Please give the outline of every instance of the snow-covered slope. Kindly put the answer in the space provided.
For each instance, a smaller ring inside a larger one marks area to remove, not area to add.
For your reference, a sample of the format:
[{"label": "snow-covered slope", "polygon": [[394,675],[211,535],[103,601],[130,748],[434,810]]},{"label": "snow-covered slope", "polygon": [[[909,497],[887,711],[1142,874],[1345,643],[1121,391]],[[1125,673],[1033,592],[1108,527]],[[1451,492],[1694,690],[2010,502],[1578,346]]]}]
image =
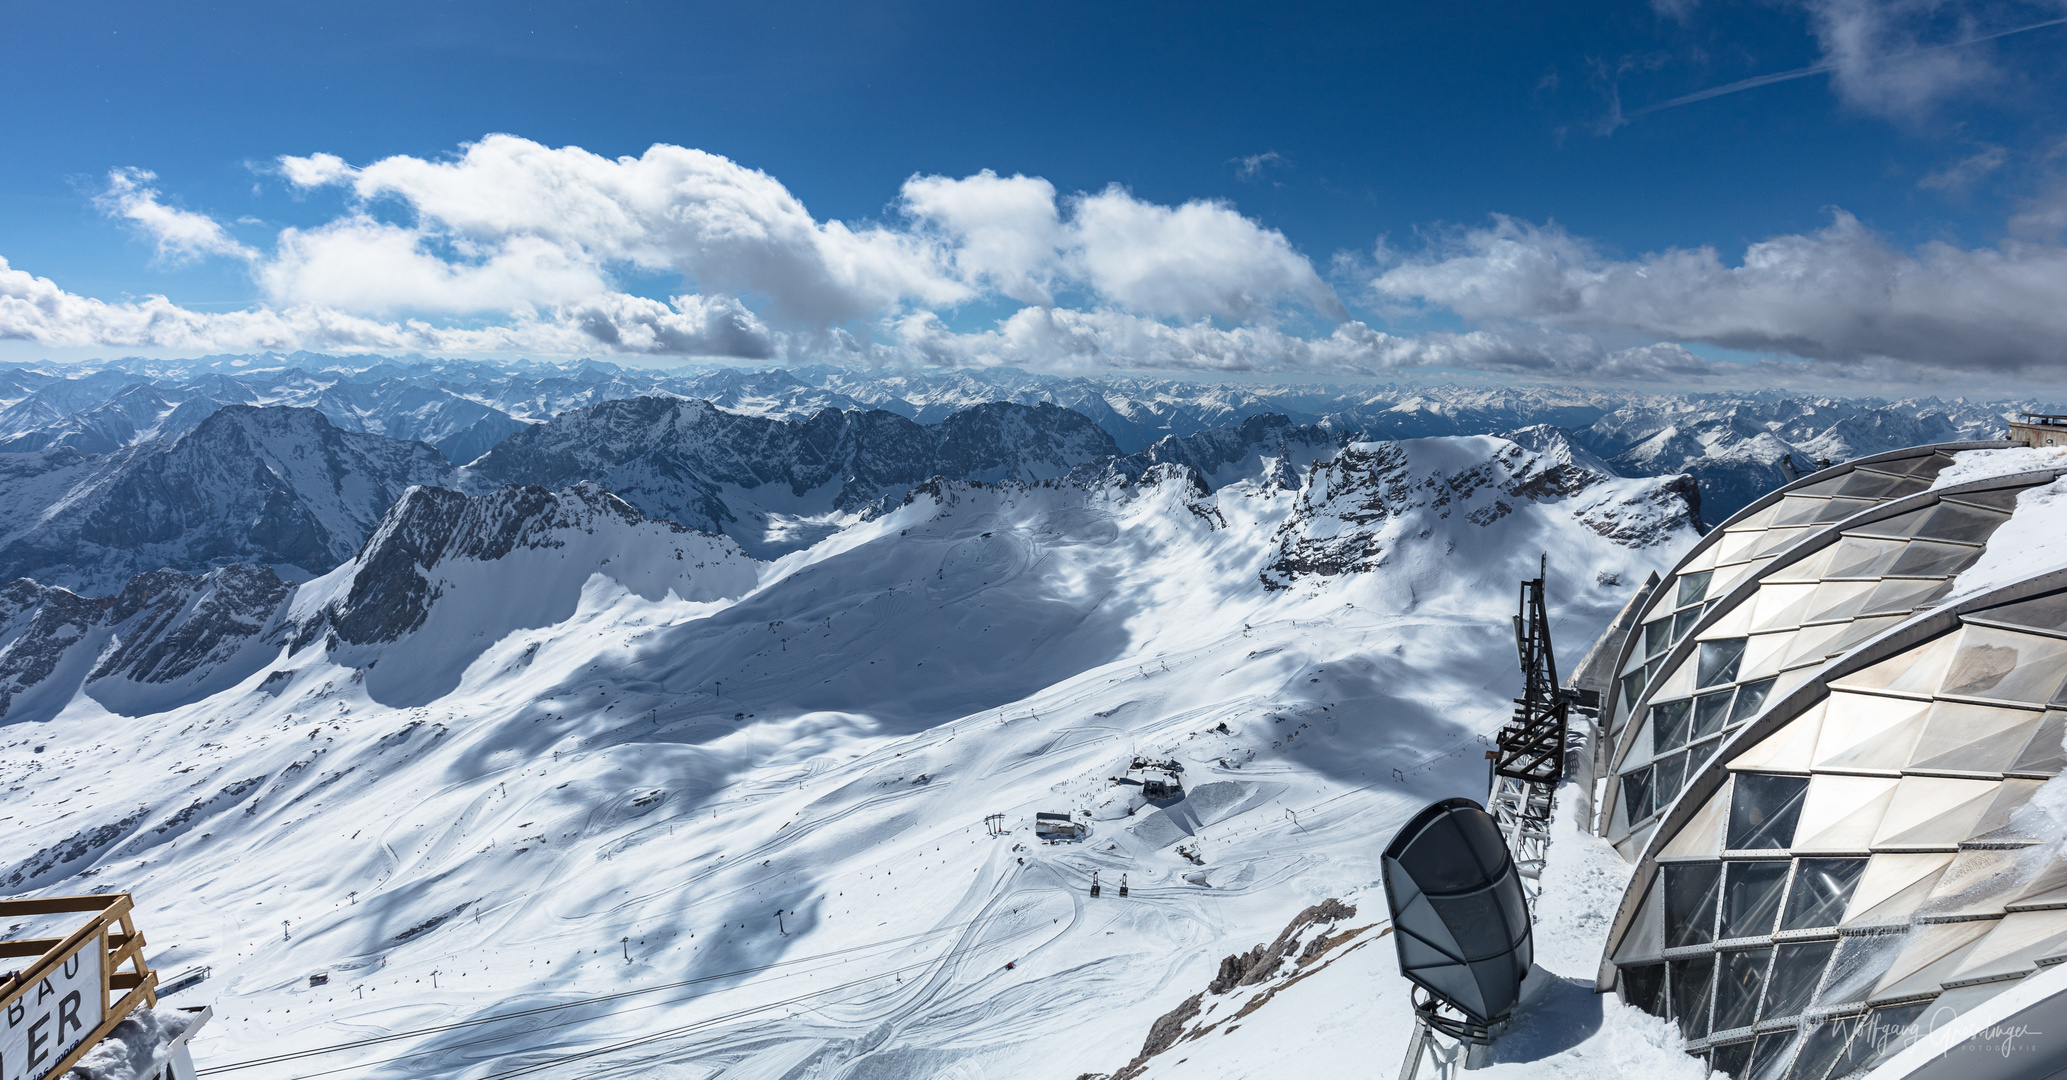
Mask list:
[{"label": "snow-covered slope", "polygon": [[[1267,478],[1208,486],[1175,463],[1097,484],[928,482],[889,510],[771,563],[746,560],[727,542],[641,521],[599,491],[457,497],[415,491],[386,517],[358,560],[296,590],[271,657],[229,688],[131,720],[80,691],[51,720],[0,726],[0,892],[132,889],[161,970],[208,964],[209,980],[167,1001],[216,1005],[194,1051],[204,1069],[349,1042],[345,1049],[240,1070],[256,1080],[336,1073],[374,1077],[608,1076],[1065,1077],[1111,1072],[1133,1058],[1154,1021],[1212,982],[1224,957],[1274,939],[1296,913],[1328,897],[1349,897],[1372,920],[1380,839],[1429,799],[1483,786],[1482,735],[1502,722],[1517,681],[1508,620],[1515,585],[1547,551],[1559,640],[1589,640],[1650,571],[1669,565],[1694,537],[1664,481],[1569,476],[1564,463],[1493,438],[1367,446],[1285,488]],[[1378,535],[1384,558],[1333,568],[1281,565],[1286,537],[1353,539]],[[1380,943],[1327,962],[1341,998],[1397,995]],[[1115,782],[1137,757],[1181,762],[1187,796],[1157,805]],[[1288,1053],[1319,1077],[1350,1072],[1314,1050],[1341,1036],[1282,1019]],[[1032,814],[1054,810],[1090,822],[1083,843],[1037,843]],[[1366,522],[1394,483],[1412,495]],[[1606,531],[1584,508],[1621,507]]]}]

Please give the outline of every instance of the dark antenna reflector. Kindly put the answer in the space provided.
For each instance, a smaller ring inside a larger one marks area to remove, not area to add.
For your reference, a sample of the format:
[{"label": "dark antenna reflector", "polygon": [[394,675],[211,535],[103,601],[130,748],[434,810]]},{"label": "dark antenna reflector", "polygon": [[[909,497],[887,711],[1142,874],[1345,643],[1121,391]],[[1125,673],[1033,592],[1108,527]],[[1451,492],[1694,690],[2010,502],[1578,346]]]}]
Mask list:
[{"label": "dark antenna reflector", "polygon": [[[1477,1029],[1444,1032],[1480,1042],[1511,1015],[1533,961],[1531,919],[1519,875],[1494,818],[1469,798],[1449,798],[1426,807],[1398,832],[1382,857],[1383,878],[1393,919],[1401,973],[1433,997],[1426,1021],[1440,1030],[1452,1026]],[[1433,1014],[1433,1005],[1447,1005],[1464,1015],[1466,1025],[1448,1024]]]}]

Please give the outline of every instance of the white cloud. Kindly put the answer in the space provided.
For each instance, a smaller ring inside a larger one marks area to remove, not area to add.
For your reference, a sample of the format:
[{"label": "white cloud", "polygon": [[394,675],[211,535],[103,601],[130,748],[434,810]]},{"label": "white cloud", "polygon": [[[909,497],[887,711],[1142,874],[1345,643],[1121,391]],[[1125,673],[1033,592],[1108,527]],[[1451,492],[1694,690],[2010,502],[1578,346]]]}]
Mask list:
[{"label": "white cloud", "polygon": [[1145,314],[1181,318],[1213,316],[1264,320],[1284,300],[1300,300],[1331,319],[1348,317],[1338,298],[1280,232],[1262,228],[1225,204],[1193,200],[1172,209],[1139,200],[1116,185],[1094,195],[1079,196],[1073,203],[1074,265],[1094,290],[1119,305]]},{"label": "white cloud", "polygon": [[1022,303],[1052,304],[1051,284],[1062,271],[1060,249],[1067,243],[1052,184],[1043,179],[1020,176],[1001,178],[988,169],[961,180],[938,176],[914,176],[903,185],[900,202],[907,214],[942,231],[957,275],[968,284],[990,283],[1005,295]]},{"label": "white cloud", "polygon": [[[1947,6],[1939,0],[1809,0],[1811,30],[1820,45],[1835,88],[1843,101],[1865,111],[1885,116],[1904,117],[1923,113],[1939,100],[1992,79],[1996,75],[1984,51],[1976,48],[1946,47],[1943,32]],[[1960,19],[1954,42],[1972,35],[1967,19]]]},{"label": "white cloud", "polygon": [[1420,370],[1485,371],[1554,378],[1611,378],[1651,382],[1733,376],[1737,366],[1706,361],[1679,346],[1666,344],[1611,351],[1585,335],[1527,329],[1508,331],[1431,332],[1409,337],[1387,333],[1350,319],[1323,337],[1305,338],[1267,326],[1217,327],[1205,320],[1176,325],[1119,311],[1027,307],[986,332],[955,333],[929,312],[909,315],[889,327],[887,346],[867,360],[904,360],[951,367],[1010,366],[1086,374],[1118,369],[1373,376]]},{"label": "white cloud", "polygon": [[156,174],[138,168],[121,168],[110,171],[108,186],[93,202],[104,213],[128,221],[155,244],[158,258],[169,263],[182,263],[210,254],[250,260],[259,257],[257,252],[234,239],[220,223],[205,215],[159,203],[159,192],[150,185]]},{"label": "white cloud", "polygon": [[[725,292],[761,299],[776,318],[791,325],[820,326],[914,308],[949,308],[995,291],[1022,302],[1052,304],[1057,287],[1085,287],[1107,302],[1158,317],[1263,318],[1279,303],[1301,303],[1337,318],[1340,302],[1285,237],[1216,202],[1152,205],[1116,187],[1069,200],[1065,222],[1053,186],[1043,179],[983,172],[961,179],[917,175],[904,185],[898,205],[915,228],[819,221],[776,179],[713,154],[661,144],[636,158],[607,159],[577,148],[554,148],[499,134],[482,140],[447,162],[398,155],[355,169],[328,155],[282,159],[282,173],[301,186],[343,184],[364,202],[399,199],[417,218],[406,230],[362,218],[325,227],[335,238],[300,233],[266,278],[277,298],[396,307],[386,294],[476,311],[479,297],[503,293],[530,303],[562,298],[584,270],[600,281],[613,264],[679,272],[706,293]],[[353,285],[385,266],[407,287]],[[433,244],[451,245],[463,258],[431,254]],[[428,261],[453,264],[442,275]]]},{"label": "white cloud", "polygon": [[[763,297],[774,315],[788,322],[820,324],[866,317],[909,300],[935,306],[970,300],[974,292],[949,271],[942,252],[917,237],[881,228],[818,221],[774,178],[710,153],[658,143],[639,157],[606,158],[575,147],[553,148],[508,135],[492,135],[466,147],[456,159],[438,161],[398,155],[355,169],[325,155],[281,159],[282,174],[301,186],[343,184],[362,200],[397,199],[415,214],[416,252],[386,249],[403,275],[420,273],[418,253],[441,241],[485,263],[504,262],[494,275],[525,294],[554,295],[564,286],[566,269],[584,265],[599,280],[612,264],[679,272],[701,290]],[[334,251],[311,249],[282,284],[309,279],[308,293],[370,270],[366,245],[351,244]],[[540,258],[545,247],[557,249],[556,257]]]},{"label": "white cloud", "polygon": [[1236,174],[1237,178],[1246,181],[1252,181],[1258,179],[1266,167],[1288,165],[1286,159],[1274,150],[1258,154],[1245,156],[1231,160],[1237,167]]},{"label": "white cloud", "polygon": [[2028,370],[2057,364],[2059,344],[2067,337],[2067,247],[2010,240],[1997,247],[1968,249],[1933,242],[1910,252],[1896,250],[1850,215],[1839,210],[1830,226],[1813,234],[1781,236],[1748,246],[1739,265],[1728,265],[1714,248],[1676,249],[1631,260],[1612,260],[1562,229],[1497,218],[1492,226],[1466,233],[1445,249],[1402,262],[1376,276],[1372,286],[1382,298],[1438,306],[1479,322],[1521,321],[1553,329],[1701,343],[1844,363],[1890,360],[1920,367]]},{"label": "white cloud", "polygon": [[257,278],[270,298],[285,305],[316,304],[364,314],[403,312],[466,314],[514,311],[533,306],[575,302],[612,292],[602,267],[581,253],[533,236],[517,236],[489,245],[455,244],[464,257],[449,259],[433,254],[419,231],[381,222],[361,213],[309,230],[283,229],[275,254],[257,269]]},{"label": "white cloud", "polygon": [[669,303],[614,293],[543,313],[524,311],[503,323],[480,326],[439,325],[419,319],[378,320],[314,304],[221,313],[195,312],[156,295],[137,302],[112,303],[67,292],[48,279],[15,270],[0,257],[0,340],[20,340],[57,348],[107,347],[206,352],[323,349],[344,352],[421,352],[440,355],[497,354],[576,355],[599,352],[763,358],[773,355],[780,340],[732,297],[679,296]]}]

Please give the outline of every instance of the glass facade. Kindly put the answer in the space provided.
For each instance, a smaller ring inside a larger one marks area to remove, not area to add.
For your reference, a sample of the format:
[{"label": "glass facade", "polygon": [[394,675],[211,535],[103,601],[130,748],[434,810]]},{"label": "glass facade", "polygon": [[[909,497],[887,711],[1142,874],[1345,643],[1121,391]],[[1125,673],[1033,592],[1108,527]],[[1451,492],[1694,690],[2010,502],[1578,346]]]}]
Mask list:
[{"label": "glass facade", "polygon": [[[1773,700],[1803,683],[1825,662],[1945,599],[1955,576],[1982,556],[1988,539],[2008,520],[2018,494],[2051,474],[1922,491],[1948,458],[1941,452],[1920,450],[1916,455],[1805,485],[1723,527],[1742,535],[1695,552],[1672,578],[1662,583],[1650,609],[1632,635],[1612,710],[1625,717],[1613,753],[1601,830],[1633,859],[1665,810],[1737,730]],[[1787,533],[1785,543],[1769,539],[1777,529]]]},{"label": "glass facade", "polygon": [[[1755,1080],[1829,1080],[1862,1074],[1921,1037],[1942,995],[1956,990],[1963,1009],[2045,965],[2067,959],[2067,839],[2028,831],[2017,810],[2067,763],[2067,589],[2025,598],[2013,587],[1922,619],[1902,644],[1883,639],[1786,700],[1785,713],[1762,715],[1701,765],[1671,779],[1700,804],[1649,842],[1606,956],[1624,1000],[1675,1022],[1694,1053],[1708,1056],[1712,1069]],[[1982,543],[2000,522],[1950,497],[1888,518],[1872,540],[1900,527],[1903,539],[1948,544]],[[1697,696],[1648,704],[1647,722],[1663,743],[1696,740],[1701,707]],[[1846,540],[1806,556],[1823,564],[1892,568],[1910,557],[1906,549],[1868,553]],[[1747,665],[1752,649],[1731,660],[1727,649],[1685,658],[1698,669]],[[1927,525],[1949,505],[1969,528],[1955,540]],[[1650,784],[1663,785],[1665,757],[1646,763]],[[1737,678],[1763,678],[1773,673],[1754,667]],[[1790,615],[1756,625],[1790,625]]]}]

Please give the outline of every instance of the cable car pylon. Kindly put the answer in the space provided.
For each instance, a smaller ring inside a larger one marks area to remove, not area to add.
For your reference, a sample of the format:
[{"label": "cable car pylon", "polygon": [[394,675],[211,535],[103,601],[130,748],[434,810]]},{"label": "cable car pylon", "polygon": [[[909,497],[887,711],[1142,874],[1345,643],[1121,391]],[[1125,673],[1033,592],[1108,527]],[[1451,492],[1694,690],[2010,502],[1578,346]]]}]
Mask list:
[{"label": "cable car pylon", "polygon": [[1532,913],[1540,893],[1556,789],[1564,774],[1573,708],[1589,709],[1589,697],[1560,688],[1545,601],[1546,557],[1539,564],[1539,576],[1521,583],[1518,611],[1513,620],[1518,659],[1524,678],[1523,696],[1515,699],[1515,716],[1500,731],[1490,758],[1488,810],[1497,822],[1524,885]]}]

